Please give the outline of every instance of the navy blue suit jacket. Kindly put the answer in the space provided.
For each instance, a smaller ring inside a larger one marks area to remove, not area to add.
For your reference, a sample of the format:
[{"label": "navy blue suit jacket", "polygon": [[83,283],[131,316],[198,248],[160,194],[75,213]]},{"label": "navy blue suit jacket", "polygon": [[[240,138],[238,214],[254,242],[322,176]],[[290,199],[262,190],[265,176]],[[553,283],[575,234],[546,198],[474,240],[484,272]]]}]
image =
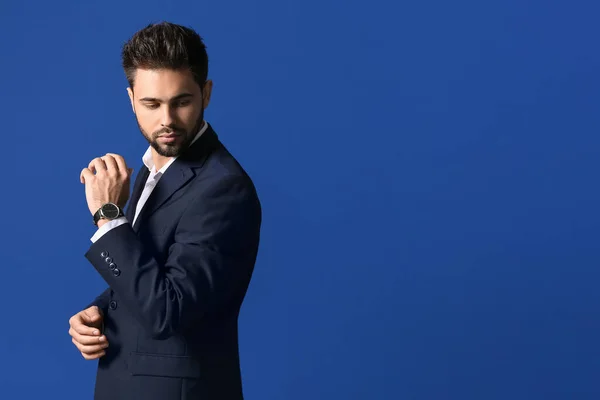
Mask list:
[{"label": "navy blue suit jacket", "polygon": [[[210,124],[203,135],[166,170],[141,211],[135,225],[125,224],[111,230],[92,245],[85,256],[110,287],[89,305],[97,305],[104,312],[104,332],[109,342],[105,357],[99,358],[95,389],[95,400],[142,399],[146,400],[197,399],[239,400],[243,398],[238,348],[238,315],[253,271],[258,249],[261,220],[261,206],[251,179],[218,139]],[[137,202],[149,173],[144,165],[136,178],[126,216],[132,222]]]}]

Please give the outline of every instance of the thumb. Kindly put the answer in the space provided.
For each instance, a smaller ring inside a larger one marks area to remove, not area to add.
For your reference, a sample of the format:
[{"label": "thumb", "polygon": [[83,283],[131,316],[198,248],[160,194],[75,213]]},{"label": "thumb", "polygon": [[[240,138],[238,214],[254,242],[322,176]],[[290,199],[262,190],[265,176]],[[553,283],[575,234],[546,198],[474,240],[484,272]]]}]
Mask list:
[{"label": "thumb", "polygon": [[100,314],[97,306],[93,306],[83,312],[83,318],[88,322],[94,322],[99,320],[101,316]]}]

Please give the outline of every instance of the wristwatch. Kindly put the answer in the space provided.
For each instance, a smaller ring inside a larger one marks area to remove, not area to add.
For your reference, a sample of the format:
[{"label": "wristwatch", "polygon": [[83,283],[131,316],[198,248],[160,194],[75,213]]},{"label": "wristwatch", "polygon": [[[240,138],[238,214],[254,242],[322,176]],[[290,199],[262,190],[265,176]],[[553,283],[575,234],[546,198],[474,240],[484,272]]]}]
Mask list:
[{"label": "wristwatch", "polygon": [[120,217],[124,216],[122,209],[114,203],[106,203],[99,208],[96,212],[93,217],[94,225],[98,226],[97,225],[99,220],[102,219],[113,220]]}]

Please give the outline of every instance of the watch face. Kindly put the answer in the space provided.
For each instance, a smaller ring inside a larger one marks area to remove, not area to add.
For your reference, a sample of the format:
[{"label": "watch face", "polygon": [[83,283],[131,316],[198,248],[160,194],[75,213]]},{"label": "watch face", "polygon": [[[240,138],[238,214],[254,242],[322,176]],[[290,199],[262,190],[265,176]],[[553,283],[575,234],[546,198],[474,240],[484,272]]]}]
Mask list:
[{"label": "watch face", "polygon": [[113,204],[109,203],[110,204],[105,204],[102,208],[102,213],[105,218],[109,219],[113,219],[117,218],[119,214],[119,210],[118,207]]}]

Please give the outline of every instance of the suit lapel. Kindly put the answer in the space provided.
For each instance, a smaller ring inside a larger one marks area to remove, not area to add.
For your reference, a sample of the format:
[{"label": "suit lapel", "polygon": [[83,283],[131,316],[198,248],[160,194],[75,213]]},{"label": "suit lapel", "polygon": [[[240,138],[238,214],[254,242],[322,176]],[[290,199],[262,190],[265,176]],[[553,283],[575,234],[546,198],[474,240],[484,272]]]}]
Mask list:
[{"label": "suit lapel", "polygon": [[149,175],[149,170],[142,164],[141,168],[136,177],[132,192],[126,212],[126,217],[128,221],[133,222],[136,207],[144,187],[147,179]]},{"label": "suit lapel", "polygon": [[133,228],[137,233],[141,221],[146,219],[171,197],[174,193],[188,182],[194,175],[192,170],[181,165],[177,165],[177,159],[167,170],[158,182],[141,210],[135,223]]},{"label": "suit lapel", "polygon": [[[158,182],[141,210],[133,227],[134,231],[138,231],[141,223],[149,217],[167,201],[176,192],[188,183],[192,178],[196,176],[195,169],[201,167],[209,154],[213,151],[218,142],[217,136],[209,124],[206,130],[200,138],[187,150],[172,163]],[[136,201],[136,206],[144,186],[145,181],[149,174],[149,170],[141,181],[135,185],[139,186]],[[131,211],[132,218],[135,214]],[[134,206],[130,207],[135,210]]]}]

